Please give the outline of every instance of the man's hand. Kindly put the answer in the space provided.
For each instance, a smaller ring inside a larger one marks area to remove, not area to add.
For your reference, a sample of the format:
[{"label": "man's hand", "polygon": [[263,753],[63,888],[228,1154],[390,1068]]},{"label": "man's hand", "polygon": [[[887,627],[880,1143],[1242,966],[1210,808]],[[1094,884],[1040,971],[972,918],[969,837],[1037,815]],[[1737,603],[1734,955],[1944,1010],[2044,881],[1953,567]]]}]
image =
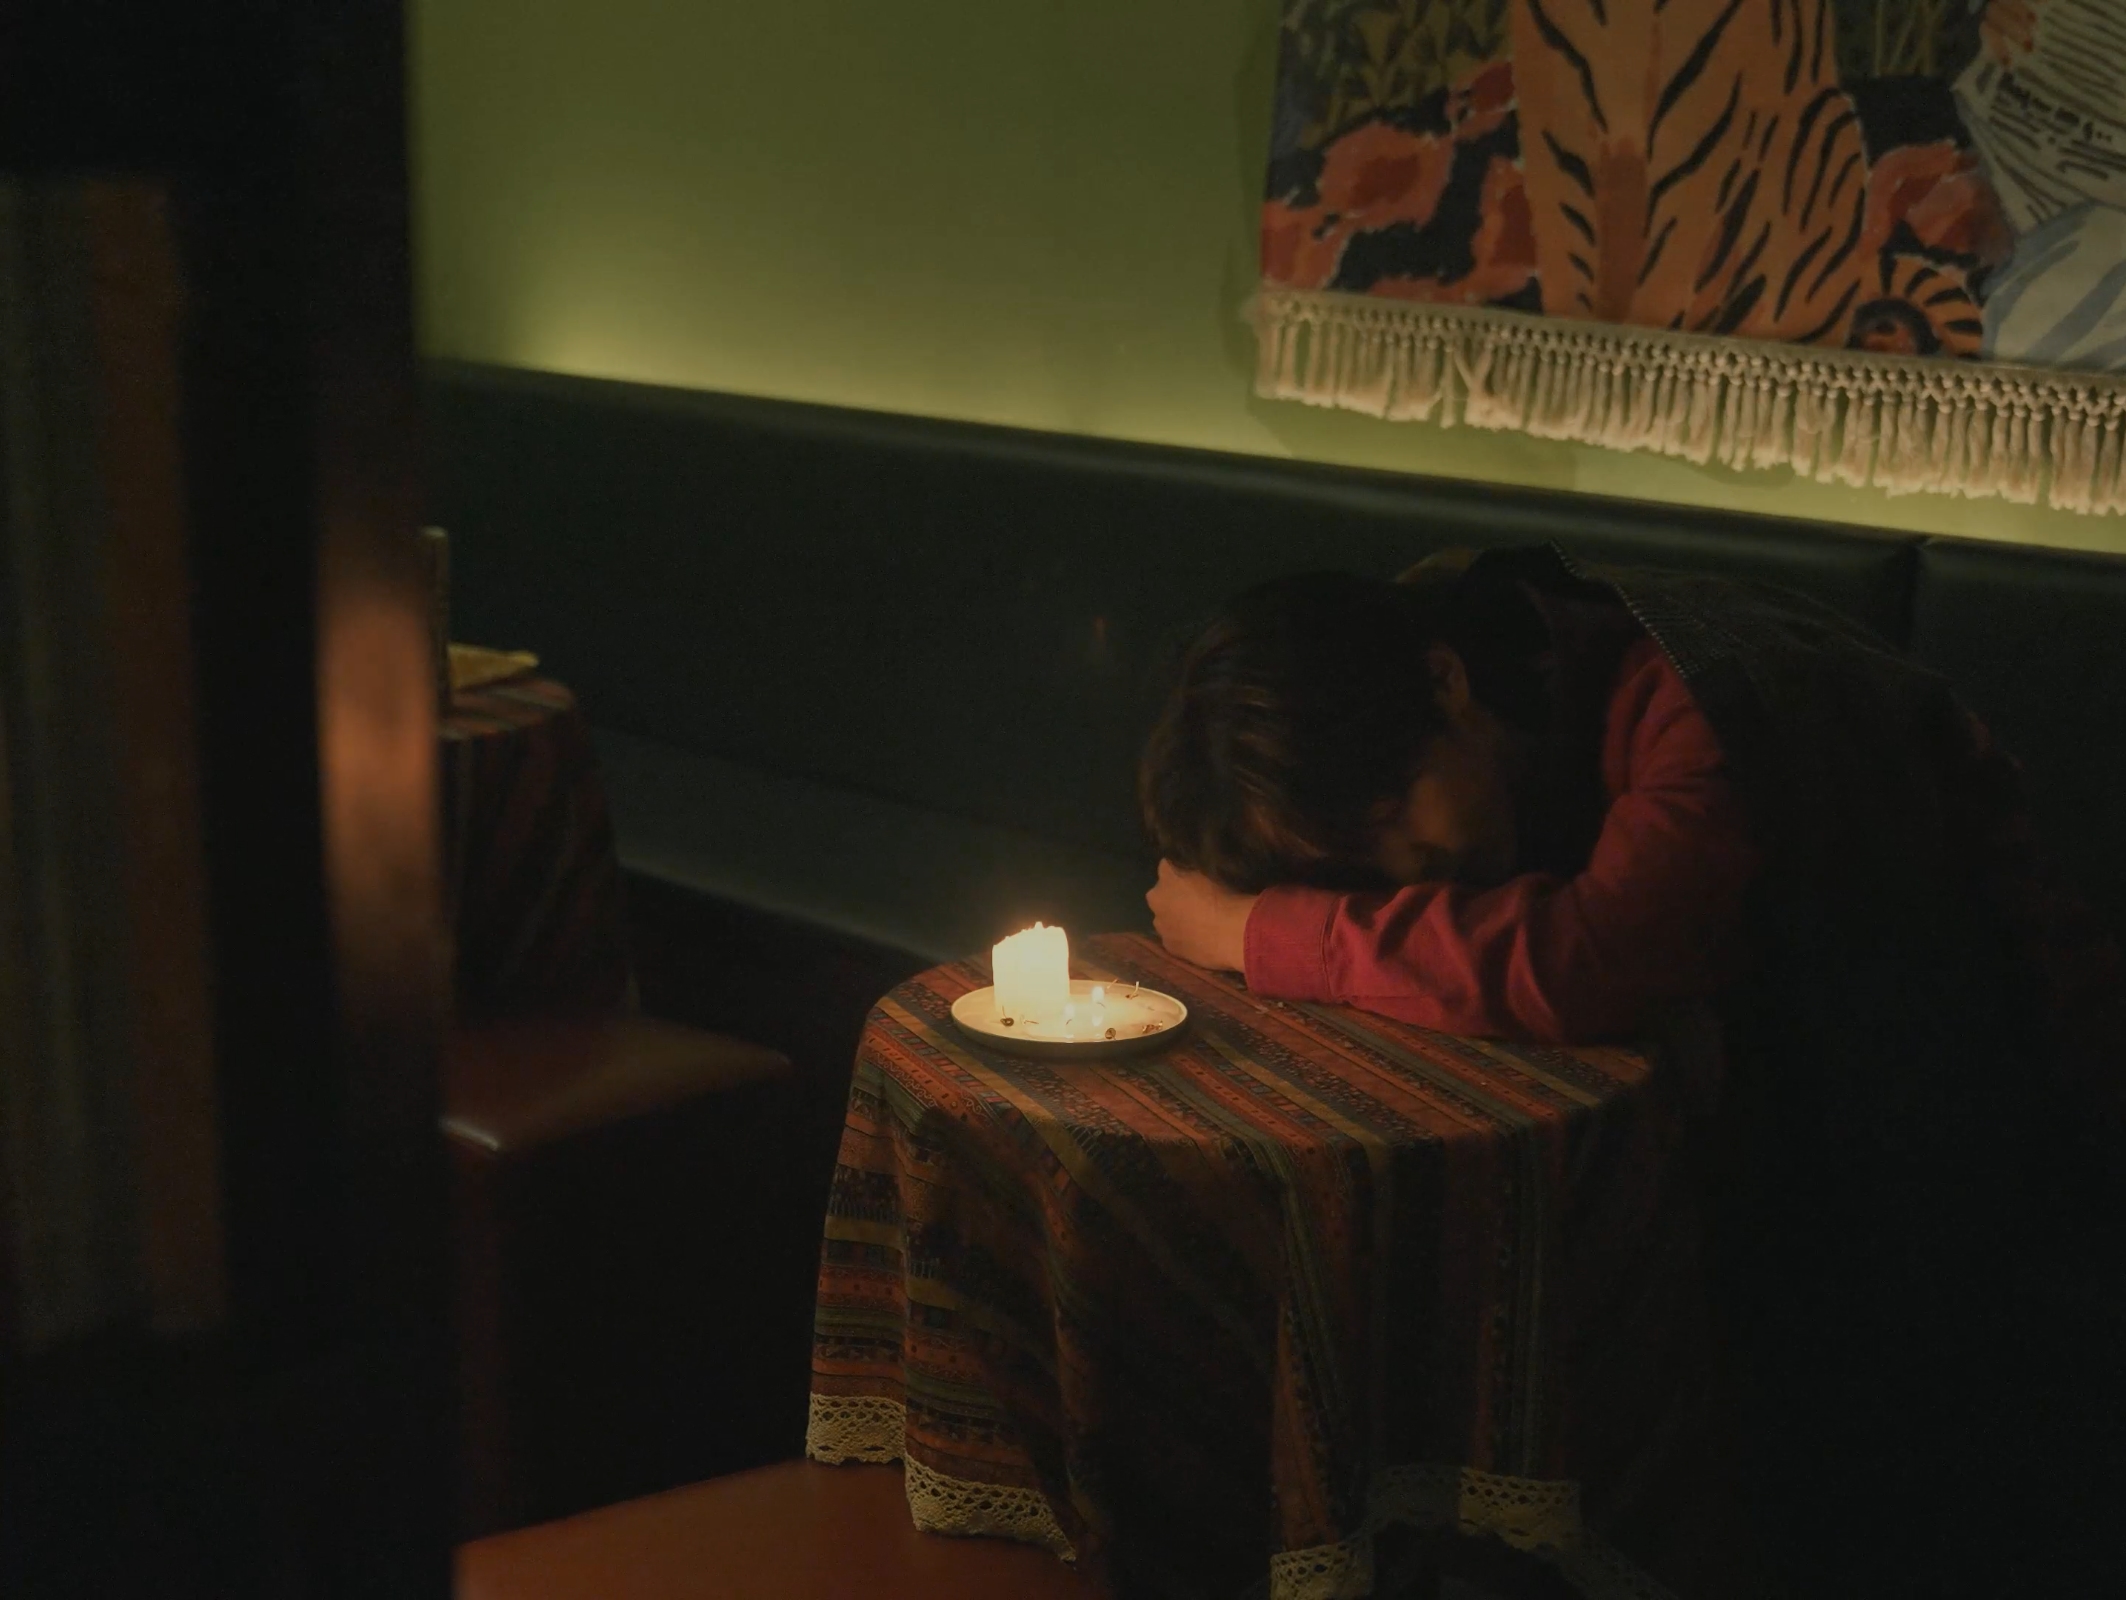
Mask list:
[{"label": "man's hand", "polygon": [[1246,925],[1258,896],[1229,890],[1203,874],[1176,867],[1162,859],[1156,884],[1145,896],[1154,918],[1154,928],[1166,948],[1183,959],[1216,970],[1244,971]]}]

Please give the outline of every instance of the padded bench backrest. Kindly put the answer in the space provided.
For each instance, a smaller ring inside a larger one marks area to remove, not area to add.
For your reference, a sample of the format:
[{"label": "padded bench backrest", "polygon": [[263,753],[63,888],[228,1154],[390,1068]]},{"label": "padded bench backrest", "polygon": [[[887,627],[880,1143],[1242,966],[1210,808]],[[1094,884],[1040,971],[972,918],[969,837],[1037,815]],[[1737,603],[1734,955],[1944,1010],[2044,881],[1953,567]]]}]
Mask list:
[{"label": "padded bench backrest", "polygon": [[2069,878],[2117,932],[2126,932],[2126,559],[1942,538],[1926,541],[1921,551],[1912,625],[1911,650],[1950,679],[2003,746],[2021,759],[2039,835]]},{"label": "padded bench backrest", "polygon": [[572,379],[444,365],[429,388],[433,518],[453,532],[455,629],[461,638],[537,650],[605,726],[784,773],[827,781],[1128,856],[1143,850],[1133,797],[1134,760],[1178,648],[1232,590],[1304,566],[1391,573],[1436,548],[1557,540],[1594,559],[1733,573],[1805,589],[1902,642],[1917,542],[1816,525]]}]

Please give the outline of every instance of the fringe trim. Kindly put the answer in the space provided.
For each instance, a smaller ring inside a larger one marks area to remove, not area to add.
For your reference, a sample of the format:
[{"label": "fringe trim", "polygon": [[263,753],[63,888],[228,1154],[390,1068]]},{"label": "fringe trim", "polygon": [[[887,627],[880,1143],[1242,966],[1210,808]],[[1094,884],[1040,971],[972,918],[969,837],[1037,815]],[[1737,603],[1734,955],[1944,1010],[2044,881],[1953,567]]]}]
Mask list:
[{"label": "fringe trim", "polygon": [[1351,409],[1393,420],[1456,422],[1741,468],[1786,466],[1819,482],[1878,487],[1892,494],[1926,492],[1998,497],[2089,514],[2126,512],[2126,378],[2015,366],[1849,352],[1263,285],[1247,310],[1259,336],[1257,394]]}]

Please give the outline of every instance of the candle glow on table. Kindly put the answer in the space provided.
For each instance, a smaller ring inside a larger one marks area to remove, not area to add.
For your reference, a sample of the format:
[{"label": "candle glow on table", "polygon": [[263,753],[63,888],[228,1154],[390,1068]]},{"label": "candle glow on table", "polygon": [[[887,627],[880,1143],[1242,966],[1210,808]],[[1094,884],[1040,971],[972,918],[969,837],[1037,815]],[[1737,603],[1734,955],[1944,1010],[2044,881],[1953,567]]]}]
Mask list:
[{"label": "candle glow on table", "polygon": [[1036,923],[1033,927],[1010,936],[992,947],[992,968],[998,1017],[1020,1023],[1061,1021],[1070,1005],[1068,941],[1064,929]]},{"label": "candle glow on table", "polygon": [[1009,1054],[1049,1060],[1089,1060],[1146,1053],[1168,1047],[1188,1024],[1188,1008],[1179,1000],[1120,976],[1070,978],[1068,940],[1063,929],[1038,924],[992,946],[992,985],[966,991],[951,1003],[952,1022],[980,1046]]}]

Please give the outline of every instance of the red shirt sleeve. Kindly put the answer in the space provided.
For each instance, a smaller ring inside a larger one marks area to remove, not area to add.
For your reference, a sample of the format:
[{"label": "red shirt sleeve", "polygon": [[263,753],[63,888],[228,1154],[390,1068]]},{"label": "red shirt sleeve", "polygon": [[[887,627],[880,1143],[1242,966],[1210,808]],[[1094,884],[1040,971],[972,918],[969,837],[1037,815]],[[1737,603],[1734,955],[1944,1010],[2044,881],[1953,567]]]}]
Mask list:
[{"label": "red shirt sleeve", "polygon": [[1607,711],[1601,768],[1610,803],[1589,865],[1572,879],[1529,873],[1492,888],[1421,884],[1392,893],[1350,894],[1296,887],[1272,888],[1255,905],[1246,930],[1245,976],[1251,989],[1267,997],[1346,1003],[1441,1031],[1555,1043],[1588,1042],[1630,1033],[1662,1002],[1710,996],[1737,975],[1743,954],[1742,902],[1759,860],[1740,801],[1725,776],[1719,742],[1673,668],[1650,638],[1625,653]]}]

